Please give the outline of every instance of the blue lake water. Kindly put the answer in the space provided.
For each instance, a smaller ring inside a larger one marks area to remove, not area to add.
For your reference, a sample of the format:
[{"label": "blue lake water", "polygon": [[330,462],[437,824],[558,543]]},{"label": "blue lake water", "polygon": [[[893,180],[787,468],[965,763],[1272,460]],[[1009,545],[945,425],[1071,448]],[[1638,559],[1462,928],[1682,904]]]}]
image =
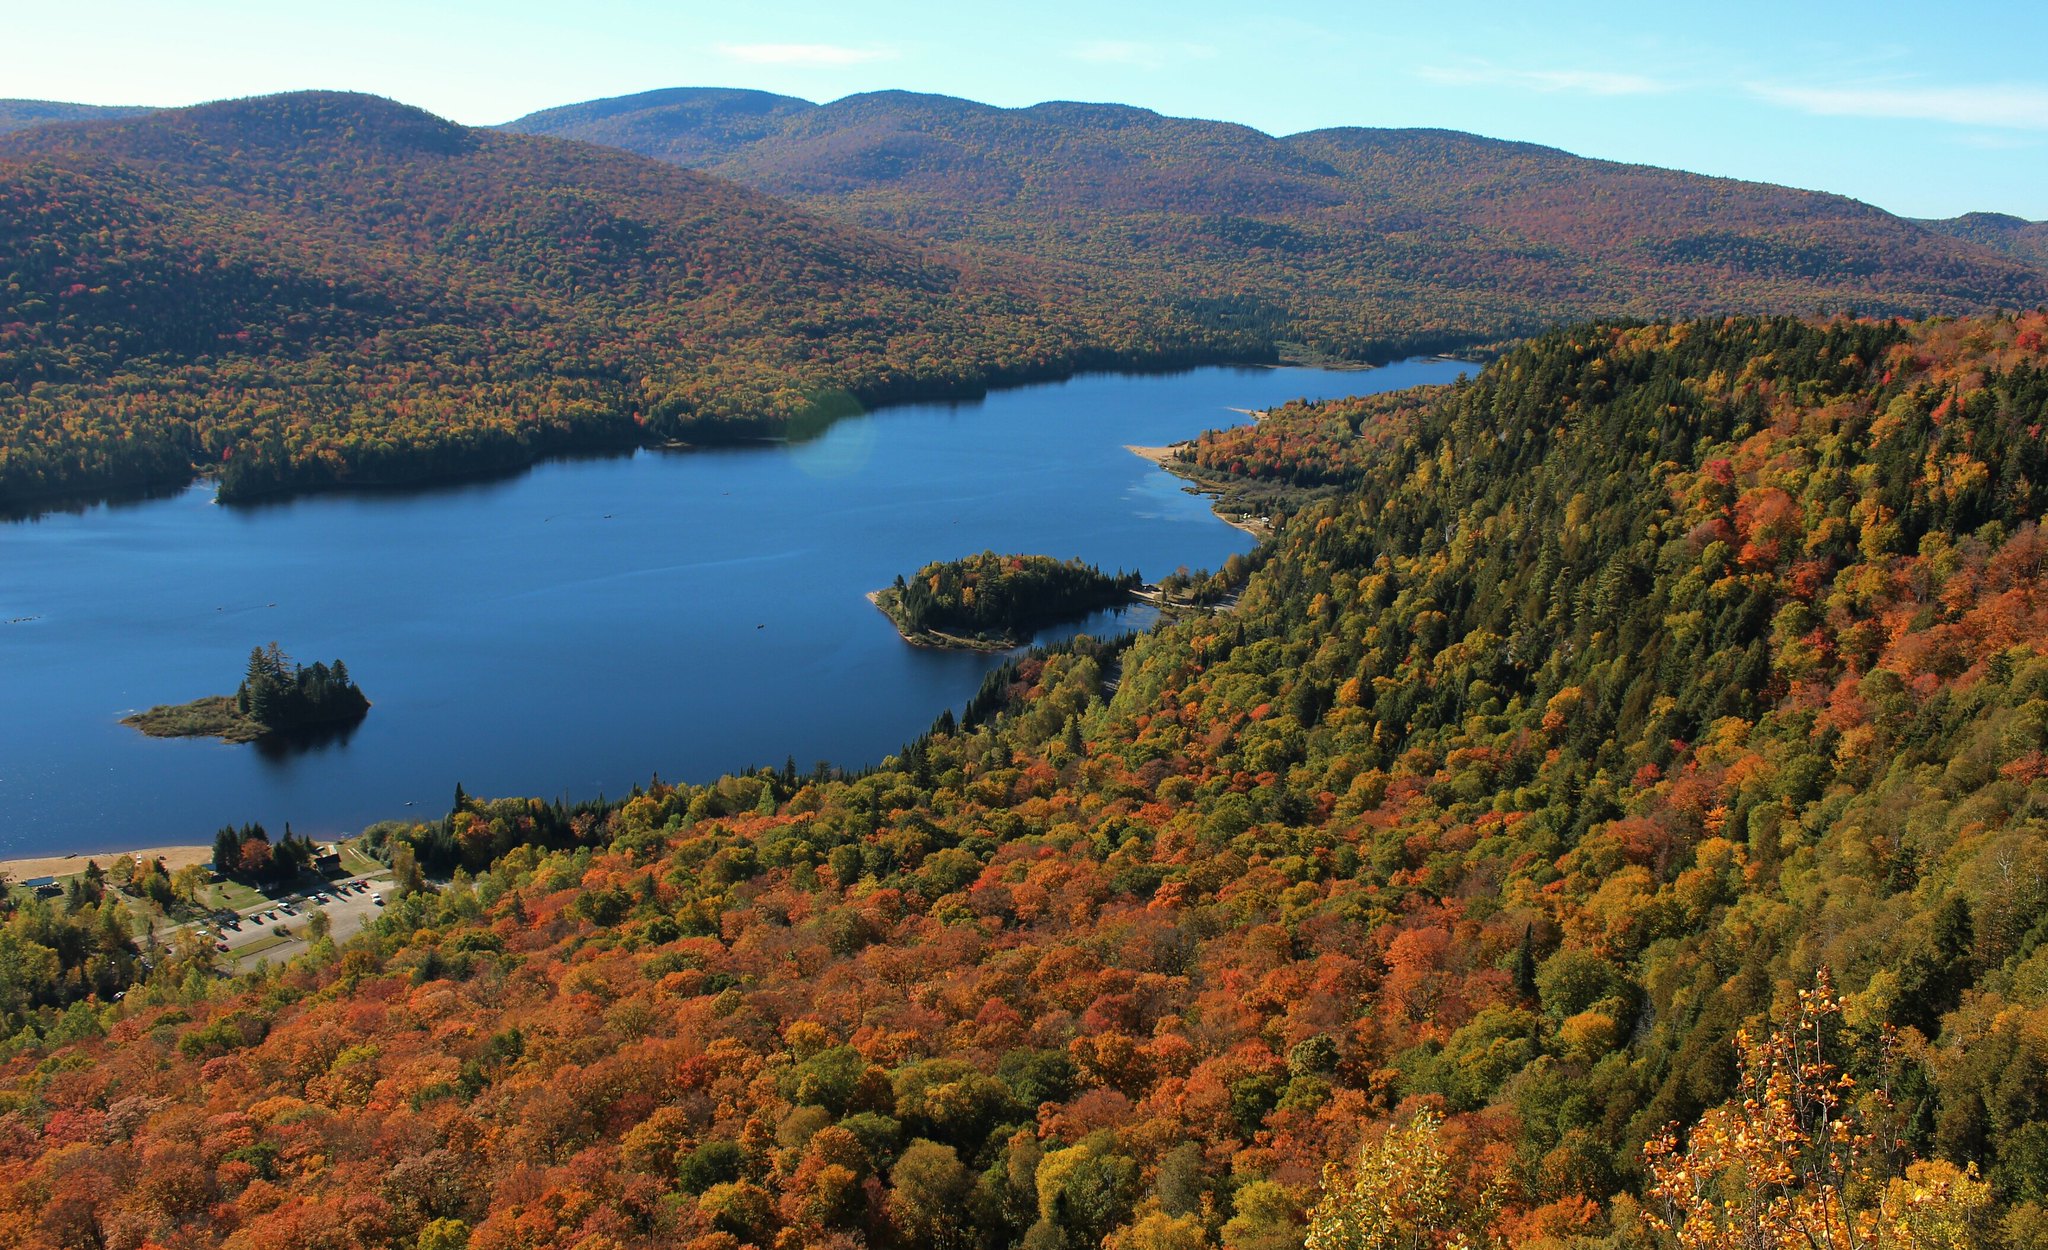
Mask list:
[{"label": "blue lake water", "polygon": [[[981,401],[904,406],[844,420],[807,443],[550,462],[511,478],[401,493],[323,495],[252,507],[217,506],[204,483],[169,497],[0,523],[0,857],[202,841],[222,824],[253,820],[326,837],[384,818],[439,817],[459,782],[476,795],[617,796],[654,775],[693,782],[756,764],[869,766],[969,697],[999,657],[911,649],[863,596],[927,562],[989,549],[1070,557],[1158,577],[1179,567],[1212,568],[1253,540],[1220,522],[1181,482],[1123,449],[1180,440],[1292,398],[1338,396],[1453,380],[1469,366],[1418,360],[1368,372],[1211,368],[1166,375],[1092,375],[993,393]],[[117,720],[131,710],[233,691],[252,647],[275,639],[300,662],[343,658],[375,706],[353,733],[301,751],[145,737]],[[1150,624],[1146,609],[1087,623],[1102,634]]]}]

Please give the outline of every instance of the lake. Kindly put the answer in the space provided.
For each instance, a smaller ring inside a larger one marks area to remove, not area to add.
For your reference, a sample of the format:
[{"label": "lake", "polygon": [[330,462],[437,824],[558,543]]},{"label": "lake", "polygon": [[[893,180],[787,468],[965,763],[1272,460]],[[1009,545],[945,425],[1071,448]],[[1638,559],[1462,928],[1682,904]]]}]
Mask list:
[{"label": "lake", "polygon": [[[1179,567],[1211,568],[1253,544],[1171,476],[1123,449],[1180,440],[1292,398],[1340,396],[1452,380],[1471,366],[1415,360],[1371,371],[1209,368],[1164,375],[1091,375],[992,393],[980,401],[901,406],[847,419],[803,443],[553,461],[509,478],[400,493],[327,494],[253,506],[218,506],[204,482],[172,496],[0,524],[0,858],[204,841],[230,821],[329,837],[387,818],[439,818],[459,781],[473,795],[620,796],[653,776],[695,782],[756,764],[871,766],[962,704],[1001,657],[911,649],[863,596],[927,562],[989,549],[1071,557],[1156,578]],[[289,752],[207,740],[152,740],[117,722],[128,711],[235,689],[251,647],[274,640],[300,662],[344,660],[375,706],[354,731]],[[1149,608],[1086,621],[1091,633],[1147,626]]]}]

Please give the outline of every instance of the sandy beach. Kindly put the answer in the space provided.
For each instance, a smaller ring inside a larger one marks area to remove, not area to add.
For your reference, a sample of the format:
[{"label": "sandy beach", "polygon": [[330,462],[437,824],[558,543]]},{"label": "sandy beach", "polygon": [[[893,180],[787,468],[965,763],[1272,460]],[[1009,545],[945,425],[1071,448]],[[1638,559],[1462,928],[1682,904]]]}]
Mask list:
[{"label": "sandy beach", "polygon": [[206,863],[213,858],[212,846],[165,846],[134,850],[9,859],[0,860],[0,873],[15,883],[43,876],[63,877],[84,871],[88,862],[96,862],[103,868],[109,868],[115,860],[125,855],[139,855],[146,860],[161,858],[167,870],[174,872],[185,866]]},{"label": "sandy beach", "polygon": [[[1182,470],[1182,463],[1176,458],[1179,450],[1190,445],[1191,440],[1159,447],[1132,445],[1125,445],[1125,449],[1167,471],[1188,479],[1193,483],[1190,488],[1209,496],[1214,504],[1216,497],[1215,491],[1203,489],[1200,483]],[[1241,518],[1216,509],[1217,518],[1229,525],[1262,540],[1271,536],[1272,530],[1264,518]]]},{"label": "sandy beach", "polygon": [[1180,449],[1191,444],[1184,442],[1162,446],[1125,445],[1126,450],[1163,468],[1168,468]]}]

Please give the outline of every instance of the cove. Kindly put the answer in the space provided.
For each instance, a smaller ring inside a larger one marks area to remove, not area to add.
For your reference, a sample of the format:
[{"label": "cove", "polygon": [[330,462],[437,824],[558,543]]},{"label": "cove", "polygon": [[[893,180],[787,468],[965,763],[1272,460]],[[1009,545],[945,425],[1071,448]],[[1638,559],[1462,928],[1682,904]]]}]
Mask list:
[{"label": "cove", "polygon": [[[1342,396],[1453,380],[1472,366],[1420,359],[1365,372],[1221,367],[1158,375],[1090,375],[992,393],[975,401],[907,405],[843,419],[809,442],[549,461],[511,478],[404,492],[317,495],[258,505],[218,506],[204,482],[172,495],[0,523],[0,859],[207,840],[220,825],[250,821],[325,837],[388,818],[439,818],[459,781],[473,794],[581,798],[620,794],[653,776],[698,782],[749,765],[865,767],[892,753],[970,695],[1001,657],[910,648],[863,595],[928,562],[988,549],[1071,557],[1156,578],[1179,567],[1212,568],[1253,544],[1171,476],[1123,449],[1177,441],[1293,398]],[[361,725],[283,750],[200,739],[150,739],[117,722],[129,711],[233,690],[251,647],[275,639],[299,661],[344,659],[375,705]],[[1144,628],[1151,611],[1135,607],[1040,636]]]}]

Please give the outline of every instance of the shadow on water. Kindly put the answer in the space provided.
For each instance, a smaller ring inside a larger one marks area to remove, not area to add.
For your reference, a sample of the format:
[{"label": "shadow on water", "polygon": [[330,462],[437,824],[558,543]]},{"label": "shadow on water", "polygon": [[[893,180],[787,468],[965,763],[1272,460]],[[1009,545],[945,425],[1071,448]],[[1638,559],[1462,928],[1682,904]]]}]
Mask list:
[{"label": "shadow on water", "polygon": [[189,477],[182,480],[66,495],[42,496],[0,503],[0,523],[19,522],[34,522],[53,515],[84,515],[97,509],[118,512],[177,497],[189,490],[195,478]]},{"label": "shadow on water", "polygon": [[637,444],[553,451],[533,460],[526,460],[413,481],[383,483],[367,482],[328,487],[294,487],[290,490],[219,501],[221,507],[234,513],[252,517],[287,509],[307,499],[321,496],[397,500],[469,497],[479,499],[501,492],[542,465],[631,460],[642,448]]},{"label": "shadow on water", "polygon": [[289,764],[301,756],[343,749],[361,726],[363,717],[352,720],[266,734],[253,742],[259,756],[268,764],[277,765]]}]

